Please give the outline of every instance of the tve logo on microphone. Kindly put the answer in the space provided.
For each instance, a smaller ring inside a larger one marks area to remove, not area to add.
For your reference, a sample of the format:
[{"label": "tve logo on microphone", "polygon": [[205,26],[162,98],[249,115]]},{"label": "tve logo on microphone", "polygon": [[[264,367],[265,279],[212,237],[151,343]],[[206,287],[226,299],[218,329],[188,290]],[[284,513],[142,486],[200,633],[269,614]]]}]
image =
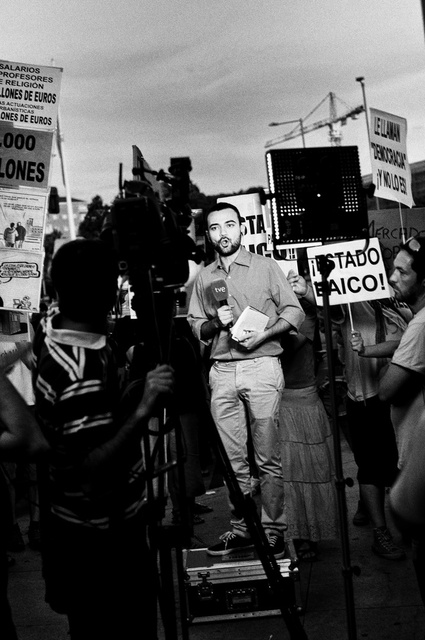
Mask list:
[{"label": "tve logo on microphone", "polygon": [[220,306],[227,304],[228,290],[227,284],[224,279],[220,279],[215,281],[211,284],[212,293],[215,300],[220,303]]}]

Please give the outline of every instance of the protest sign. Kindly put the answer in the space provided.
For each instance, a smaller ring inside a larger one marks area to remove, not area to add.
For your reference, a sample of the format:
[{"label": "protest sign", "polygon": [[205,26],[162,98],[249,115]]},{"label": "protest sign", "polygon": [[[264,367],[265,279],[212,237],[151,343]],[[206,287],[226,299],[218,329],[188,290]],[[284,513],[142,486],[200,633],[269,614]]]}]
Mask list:
[{"label": "protest sign", "polygon": [[23,127],[29,129],[35,129],[54,130],[56,127],[62,71],[60,67],[50,67],[0,60],[0,123]]},{"label": "protest sign", "polygon": [[28,313],[39,309],[43,261],[43,238],[45,229],[50,168],[54,133],[57,126],[59,99],[62,72],[62,68],[0,60],[0,306],[9,309],[20,309]]},{"label": "protest sign", "polygon": [[239,211],[244,224],[243,229],[242,245],[250,252],[272,258],[278,263],[285,275],[292,269],[297,271],[296,253],[293,248],[283,248],[282,250],[270,249],[270,237],[271,230],[267,226],[267,217],[261,204],[259,193],[256,193],[218,198],[217,202],[226,202],[235,206]]},{"label": "protest sign", "polygon": [[406,119],[374,109],[370,109],[370,148],[372,171],[372,181],[375,186],[375,196],[398,202],[411,208],[414,204],[411,187],[411,172],[407,157],[407,123]]},{"label": "protest sign", "polygon": [[38,310],[39,304],[42,277],[43,255],[38,252],[23,252],[12,249],[2,249],[0,252],[0,307],[12,310],[18,309],[29,312]]},{"label": "protest sign", "polygon": [[20,186],[47,190],[49,174],[53,142],[53,132],[21,129],[8,125],[0,125],[0,188],[15,188]]},{"label": "protest sign", "polygon": [[387,272],[391,271],[393,267],[393,262],[404,241],[413,236],[425,236],[425,209],[416,207],[408,210],[404,209],[404,217],[403,226],[400,226],[400,217],[397,208],[374,210],[368,212],[369,224],[369,235],[378,238],[381,247],[381,251]]},{"label": "protest sign", "polygon": [[47,195],[10,190],[0,190],[0,247],[5,247],[4,232],[12,224],[16,231],[15,244],[15,248],[24,250],[43,251],[42,245],[43,231],[45,224]]},{"label": "protest sign", "polygon": [[369,240],[360,240],[308,248],[307,253],[311,280],[317,304],[323,306],[322,285],[322,276],[319,270],[319,263],[318,256],[325,256],[335,264],[328,278],[329,288],[329,304],[332,305],[387,298],[390,296],[387,278],[378,240],[376,237]]}]

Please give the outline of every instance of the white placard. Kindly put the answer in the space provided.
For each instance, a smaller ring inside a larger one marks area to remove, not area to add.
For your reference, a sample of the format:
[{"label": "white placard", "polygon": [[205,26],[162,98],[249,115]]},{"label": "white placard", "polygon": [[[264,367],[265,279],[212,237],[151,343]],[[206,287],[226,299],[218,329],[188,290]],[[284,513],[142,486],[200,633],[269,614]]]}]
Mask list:
[{"label": "white placard", "polygon": [[329,275],[328,281],[329,285],[329,304],[333,305],[386,298],[390,297],[389,288],[384,264],[381,253],[379,242],[376,237],[369,240],[360,240],[308,248],[307,252],[310,275],[317,304],[323,306],[322,285],[322,275],[319,269],[320,261],[317,256],[325,256],[335,265]]},{"label": "white placard", "polygon": [[4,190],[0,189],[0,247],[5,247],[5,230],[11,226],[17,231],[15,235],[15,248],[25,250],[42,251],[42,246],[46,215],[47,201],[47,195],[38,194],[12,190]]},{"label": "white placard", "polygon": [[411,173],[407,155],[407,122],[404,118],[375,109],[370,109],[370,150],[372,170],[372,181],[375,186],[375,196],[404,204],[411,208],[414,204],[411,187]]},{"label": "white placard", "polygon": [[13,310],[20,309],[26,311],[38,311],[39,308],[44,254],[40,253],[25,251],[21,251],[14,249],[0,249],[0,307]]},{"label": "white placard", "polygon": [[62,68],[41,66],[30,63],[13,62],[5,60],[0,60],[0,123],[28,129],[40,129],[53,131],[56,127],[59,101],[59,97],[62,74]]}]

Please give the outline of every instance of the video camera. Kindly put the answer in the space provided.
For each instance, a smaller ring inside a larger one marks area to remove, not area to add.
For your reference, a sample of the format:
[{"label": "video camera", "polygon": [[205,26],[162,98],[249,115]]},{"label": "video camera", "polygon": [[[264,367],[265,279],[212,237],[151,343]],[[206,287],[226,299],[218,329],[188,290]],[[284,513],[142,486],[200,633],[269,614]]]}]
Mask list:
[{"label": "video camera", "polygon": [[148,271],[155,291],[160,291],[165,288],[175,289],[184,285],[189,276],[189,259],[199,264],[203,258],[203,254],[188,234],[188,228],[192,220],[189,197],[191,163],[188,157],[170,159],[169,174],[162,170],[153,171],[144,160],[133,168],[134,180],[122,182],[122,163],[120,167],[119,186],[120,192],[105,220],[101,234],[102,239],[111,242],[117,252],[120,275],[128,275],[131,285],[136,289]]},{"label": "video camera", "polygon": [[[130,322],[130,317],[117,318],[115,325],[115,338],[120,347],[125,347],[124,352],[131,345],[144,345],[144,353],[141,359],[150,364],[168,361],[170,346],[170,329],[177,307],[187,295],[182,286],[189,280],[189,260],[200,265],[205,255],[189,235],[189,229],[192,219],[189,197],[191,164],[189,158],[171,158],[169,172],[152,170],[146,162],[137,147],[133,147],[133,180],[123,181],[121,163],[119,173],[119,193],[105,219],[101,233],[101,239],[107,242],[115,249],[120,275],[129,284],[132,316],[137,318],[137,322]],[[139,361],[135,358],[134,367],[138,378],[140,368]]]}]

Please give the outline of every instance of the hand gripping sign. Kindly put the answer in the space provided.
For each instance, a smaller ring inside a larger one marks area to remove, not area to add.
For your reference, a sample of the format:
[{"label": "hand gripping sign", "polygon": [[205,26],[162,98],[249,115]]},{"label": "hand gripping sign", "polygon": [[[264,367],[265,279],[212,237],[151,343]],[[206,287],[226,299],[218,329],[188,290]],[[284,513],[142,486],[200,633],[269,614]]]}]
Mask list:
[{"label": "hand gripping sign", "polygon": [[322,306],[322,275],[319,270],[319,263],[318,256],[325,256],[335,264],[328,277],[329,289],[329,304],[332,305],[387,298],[391,296],[386,273],[378,239],[372,238],[368,240],[358,240],[308,248],[307,251],[311,280],[317,304]]}]

